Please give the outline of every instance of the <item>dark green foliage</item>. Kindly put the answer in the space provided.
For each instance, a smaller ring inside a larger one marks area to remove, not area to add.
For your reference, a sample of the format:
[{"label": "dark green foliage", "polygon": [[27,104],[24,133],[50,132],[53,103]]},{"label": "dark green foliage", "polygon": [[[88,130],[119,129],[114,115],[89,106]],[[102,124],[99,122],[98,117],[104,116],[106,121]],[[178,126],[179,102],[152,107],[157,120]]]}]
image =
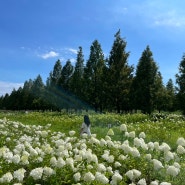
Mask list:
[{"label": "dark green foliage", "polygon": [[102,90],[103,84],[103,70],[105,66],[104,56],[101,46],[97,40],[95,40],[92,44],[90,48],[90,55],[85,68],[84,71],[84,87],[83,87],[85,95],[86,100],[94,107],[96,112],[99,108],[101,111],[102,103],[102,96],[103,88]]},{"label": "dark green foliage", "polygon": [[180,111],[181,109],[184,115],[185,113],[185,54],[183,54],[182,59],[179,65],[179,74],[176,74],[176,82],[178,85],[178,89],[177,87],[178,92],[177,95],[178,105],[180,109]]},{"label": "dark green foliage", "polygon": [[179,74],[176,75],[176,81],[178,85],[177,94],[172,81],[170,78],[165,88],[162,77],[153,58],[153,55],[148,45],[143,52],[137,66],[135,76],[134,73],[134,68],[128,64],[128,60],[130,53],[126,51],[127,42],[121,36],[120,29],[115,35],[114,41],[108,58],[104,59],[104,54],[100,44],[97,39],[93,42],[90,48],[90,54],[88,60],[85,62],[82,47],[79,47],[75,65],[74,67],[69,59],[68,59],[63,67],[60,60],[57,60],[47,79],[46,84],[44,84],[40,75],[39,75],[33,80],[29,80],[25,82],[23,87],[21,87],[17,90],[14,89],[11,93],[0,97],[0,109],[21,110],[41,110],[82,109],[93,109],[100,112],[107,111],[115,111],[119,113],[130,112],[140,110],[144,113],[150,114],[153,110],[163,111],[174,111],[178,109],[182,110],[185,113],[185,55],[183,55],[182,60],[179,66]]},{"label": "dark green foliage", "polygon": [[61,78],[62,66],[60,60],[57,60],[57,62],[55,64],[52,72],[50,72],[50,75],[47,80],[47,86],[58,85]]},{"label": "dark green foliage", "polygon": [[80,98],[82,99],[83,98],[83,94],[84,94],[82,90],[83,86],[83,82],[84,66],[84,58],[83,54],[82,47],[79,47],[79,50],[77,54],[77,60],[75,66],[73,75],[71,77],[69,85],[70,86],[69,88],[71,92],[72,92]]},{"label": "dark green foliage", "polygon": [[122,39],[120,34],[120,30],[116,33],[115,38],[110,55],[108,61],[108,76],[107,80],[108,80],[109,91],[107,92],[109,95],[109,102],[114,110],[115,109],[116,109],[118,113],[122,110],[128,110],[130,109],[129,104],[129,92],[133,77],[133,67],[129,66],[128,63],[129,52],[126,52],[126,44],[127,44],[124,39]]},{"label": "dark green foliage", "polygon": [[61,74],[61,76],[59,80],[58,85],[63,87],[64,89],[68,90],[69,88],[69,84],[72,74],[73,76],[74,67],[72,65],[70,60],[68,60],[62,69]]},{"label": "dark green foliage", "polygon": [[166,105],[166,109],[169,111],[173,111],[175,110],[176,98],[175,89],[172,79],[169,79],[169,80],[166,85],[166,100],[167,104]]},{"label": "dark green foliage", "polygon": [[150,114],[154,109],[154,101],[156,98],[156,92],[155,87],[156,89],[155,82],[156,84],[157,74],[158,68],[155,62],[154,63],[153,55],[148,45],[145,50],[144,50],[137,66],[136,72],[136,76],[135,76],[132,88],[133,88],[133,94],[134,106],[137,110],[138,109],[142,110],[143,113],[148,113]]}]

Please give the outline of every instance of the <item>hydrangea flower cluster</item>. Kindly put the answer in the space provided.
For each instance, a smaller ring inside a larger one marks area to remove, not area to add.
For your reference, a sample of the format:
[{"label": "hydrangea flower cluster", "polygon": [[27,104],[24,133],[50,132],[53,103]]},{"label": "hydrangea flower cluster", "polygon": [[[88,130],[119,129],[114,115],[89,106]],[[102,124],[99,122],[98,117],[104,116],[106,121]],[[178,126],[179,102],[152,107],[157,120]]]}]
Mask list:
[{"label": "hydrangea flower cluster", "polygon": [[112,140],[111,136],[114,136],[114,130],[110,128],[105,138],[97,139],[95,134],[89,137],[85,134],[80,138],[73,130],[66,134],[59,132],[51,132],[47,124],[46,127],[40,126],[30,126],[4,119],[0,121],[0,133],[1,137],[0,144],[0,183],[8,184],[10,183],[15,185],[32,184],[56,184],[97,184],[101,185],[106,184],[119,185],[117,184],[144,185],[171,185],[173,182],[181,184],[183,182],[184,174],[185,139],[181,137],[177,140],[176,150],[172,150],[170,146],[166,143],[152,142],[146,142],[146,135],[143,131],[137,135],[135,131],[129,131],[126,124],[120,125],[120,131],[123,136],[123,141],[118,141]]}]

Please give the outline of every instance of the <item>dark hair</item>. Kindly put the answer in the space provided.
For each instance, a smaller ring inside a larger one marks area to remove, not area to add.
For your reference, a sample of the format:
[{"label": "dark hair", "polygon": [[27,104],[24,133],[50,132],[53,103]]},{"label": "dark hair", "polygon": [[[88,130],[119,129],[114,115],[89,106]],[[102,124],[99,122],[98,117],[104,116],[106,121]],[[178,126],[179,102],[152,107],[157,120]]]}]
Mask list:
[{"label": "dark hair", "polygon": [[88,127],[90,124],[90,120],[87,114],[86,116],[85,114],[84,118],[84,122]]}]

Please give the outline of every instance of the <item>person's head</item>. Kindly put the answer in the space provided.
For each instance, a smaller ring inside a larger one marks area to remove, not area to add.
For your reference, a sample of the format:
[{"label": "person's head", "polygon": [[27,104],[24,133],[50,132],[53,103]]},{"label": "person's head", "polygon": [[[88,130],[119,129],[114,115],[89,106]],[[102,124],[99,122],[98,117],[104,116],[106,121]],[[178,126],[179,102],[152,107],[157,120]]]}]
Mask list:
[{"label": "person's head", "polygon": [[85,114],[84,118],[84,122],[88,127],[90,124],[90,120],[87,114],[86,116]]}]

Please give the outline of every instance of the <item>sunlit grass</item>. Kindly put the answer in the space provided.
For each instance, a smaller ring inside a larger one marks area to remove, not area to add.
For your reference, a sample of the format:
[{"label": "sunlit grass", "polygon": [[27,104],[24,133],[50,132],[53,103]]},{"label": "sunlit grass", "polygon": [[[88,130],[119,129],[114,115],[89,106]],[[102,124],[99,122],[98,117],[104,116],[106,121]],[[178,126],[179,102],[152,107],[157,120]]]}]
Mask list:
[{"label": "sunlit grass", "polygon": [[[89,138],[82,138],[79,134],[79,130],[85,113],[81,114],[70,114],[54,112],[30,112],[28,113],[12,112],[10,113],[0,113],[1,138],[0,143],[0,183],[9,184],[15,184],[17,183],[30,185],[33,184],[79,184],[94,184],[98,185],[105,184],[131,184],[143,185],[147,184],[156,185],[156,184],[163,185],[180,185],[184,183],[185,163],[185,120],[181,115],[171,114],[156,114],[151,116],[140,114],[129,114],[125,115],[111,114],[89,114],[90,119],[92,124],[91,131],[93,135]],[[120,125],[123,125],[126,130],[120,130]]]}]

